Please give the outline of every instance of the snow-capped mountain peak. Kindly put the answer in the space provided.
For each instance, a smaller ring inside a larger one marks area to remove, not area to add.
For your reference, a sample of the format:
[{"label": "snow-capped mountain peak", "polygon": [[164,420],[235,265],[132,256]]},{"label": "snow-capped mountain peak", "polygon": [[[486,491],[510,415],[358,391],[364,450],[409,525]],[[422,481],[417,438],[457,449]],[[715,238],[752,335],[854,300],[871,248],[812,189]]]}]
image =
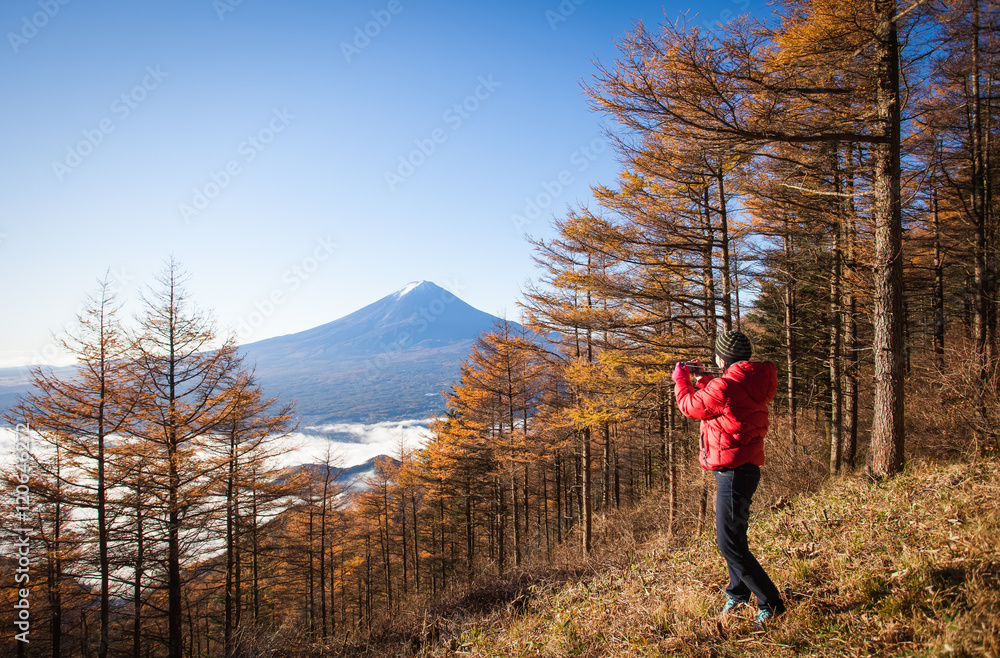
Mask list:
[{"label": "snow-capped mountain peak", "polygon": [[498,318],[468,305],[454,294],[429,281],[415,281],[386,296],[337,320],[298,333],[272,338],[240,346],[268,394],[296,401],[299,418],[309,422],[360,421],[431,417],[444,409],[442,393],[460,376],[460,363],[468,354],[476,338],[499,322]]},{"label": "snow-capped mountain peak", "polygon": [[427,282],[423,280],[411,282],[396,292],[395,295],[398,298],[403,297],[417,288],[426,284]]}]

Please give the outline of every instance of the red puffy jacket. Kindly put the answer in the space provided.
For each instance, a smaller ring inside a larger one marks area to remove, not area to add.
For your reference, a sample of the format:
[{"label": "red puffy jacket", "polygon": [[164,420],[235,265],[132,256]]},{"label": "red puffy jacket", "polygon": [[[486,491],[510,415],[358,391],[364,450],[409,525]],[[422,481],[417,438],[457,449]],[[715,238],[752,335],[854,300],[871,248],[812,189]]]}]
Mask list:
[{"label": "red puffy jacket", "polygon": [[741,361],[732,365],[719,377],[698,381],[704,388],[696,391],[688,377],[676,380],[675,394],[679,409],[686,417],[702,420],[699,461],[703,468],[711,470],[737,467],[747,463],[764,465],[763,441],[768,429],[769,421],[767,404],[775,397],[777,386],[777,368],[774,363]]}]

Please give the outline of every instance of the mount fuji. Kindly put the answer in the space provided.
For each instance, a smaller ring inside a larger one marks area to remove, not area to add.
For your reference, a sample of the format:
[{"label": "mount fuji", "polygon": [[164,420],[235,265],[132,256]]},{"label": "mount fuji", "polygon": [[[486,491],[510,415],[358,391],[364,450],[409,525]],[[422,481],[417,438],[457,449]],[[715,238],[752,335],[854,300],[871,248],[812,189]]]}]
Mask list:
[{"label": "mount fuji", "polygon": [[[395,421],[432,418],[445,410],[443,392],[459,378],[461,361],[467,357],[475,340],[499,322],[499,318],[473,308],[448,291],[430,282],[422,281],[412,283],[344,317],[304,331],[239,346],[246,367],[253,368],[266,396],[279,396],[279,402],[295,401],[295,415],[301,427],[361,422],[370,425]],[[19,395],[28,394],[30,387],[27,368],[0,368],[0,412],[14,405]],[[75,367],[56,368],[58,374],[72,377]]]},{"label": "mount fuji", "polygon": [[459,378],[461,361],[468,355],[475,340],[498,322],[499,318],[473,308],[450,292],[428,281],[414,282],[346,316],[305,331],[247,344],[239,347],[248,366],[253,367],[265,393],[296,402],[296,415],[302,425],[348,422],[369,423],[431,417],[444,411],[443,391]]}]

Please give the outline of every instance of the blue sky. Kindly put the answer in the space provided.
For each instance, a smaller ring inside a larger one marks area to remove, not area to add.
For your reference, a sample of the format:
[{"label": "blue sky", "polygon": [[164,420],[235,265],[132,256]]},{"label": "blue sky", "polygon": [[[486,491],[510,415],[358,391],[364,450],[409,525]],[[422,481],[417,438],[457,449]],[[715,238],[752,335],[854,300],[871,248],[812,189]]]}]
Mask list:
[{"label": "blue sky", "polygon": [[[52,336],[60,334],[109,270],[129,317],[138,310],[138,295],[172,255],[192,274],[188,288],[198,306],[211,310],[221,330],[235,331],[242,343],[299,331],[336,319],[415,280],[433,280],[484,311],[516,318],[520,290],[535,271],[525,234],[548,237],[550,218],[590,198],[589,185],[614,182],[619,167],[602,134],[603,117],[591,111],[579,85],[595,73],[594,58],[610,65],[618,54],[614,44],[638,19],[653,25],[687,12],[710,24],[756,7],[745,0],[721,0],[695,7],[686,2],[573,0],[480,2],[393,0],[334,2],[239,0],[103,3],[74,0],[7,0],[0,9],[3,155],[0,159],[0,305],[7,319],[0,327],[0,367],[32,362],[61,363]],[[530,199],[539,204],[539,212],[525,215]]]}]

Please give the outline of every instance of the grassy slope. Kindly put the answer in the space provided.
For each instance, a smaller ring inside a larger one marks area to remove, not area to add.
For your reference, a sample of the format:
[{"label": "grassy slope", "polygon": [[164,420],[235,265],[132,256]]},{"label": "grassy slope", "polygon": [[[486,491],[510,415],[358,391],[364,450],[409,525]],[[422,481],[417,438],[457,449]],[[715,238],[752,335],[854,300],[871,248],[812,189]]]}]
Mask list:
[{"label": "grassy slope", "polygon": [[711,536],[702,534],[678,548],[661,538],[653,542],[626,568],[604,568],[571,583],[533,586],[525,597],[492,612],[448,624],[457,632],[418,653],[427,656],[869,656],[949,655],[960,656],[1000,656],[1000,470],[995,462],[942,466],[919,464],[891,481],[870,486],[857,479],[833,480],[820,493],[794,499],[786,507],[758,512],[751,521],[751,546],[789,600],[789,612],[763,632],[754,630],[750,607],[722,621],[714,616],[724,600],[719,591],[727,577]]}]

